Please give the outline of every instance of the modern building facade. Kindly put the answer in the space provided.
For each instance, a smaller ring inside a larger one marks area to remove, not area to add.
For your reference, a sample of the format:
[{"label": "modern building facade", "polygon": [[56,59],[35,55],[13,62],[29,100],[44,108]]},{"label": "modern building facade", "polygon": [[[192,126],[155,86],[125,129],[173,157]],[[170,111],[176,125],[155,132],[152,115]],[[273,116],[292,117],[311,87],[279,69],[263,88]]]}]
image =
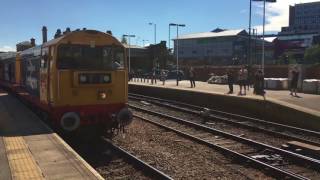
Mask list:
[{"label": "modern building facade", "polygon": [[[214,31],[208,32],[190,34],[179,36],[178,40],[179,58],[182,64],[195,65],[227,65],[246,64],[250,64],[249,59],[247,56],[248,52],[248,47],[249,37],[248,33],[244,30],[231,30],[215,29]],[[261,48],[262,40],[257,38],[252,38],[251,46],[252,58],[251,56],[252,64],[259,64],[260,59],[261,55]],[[266,60],[271,60],[273,57],[272,44],[268,42],[265,42],[266,48]],[[177,39],[174,39],[174,53],[176,56],[177,48]]]},{"label": "modern building facade", "polygon": [[304,55],[306,49],[310,47],[314,44],[315,40],[314,38],[317,37],[317,34],[289,34],[291,35],[281,36],[277,37],[274,41],[275,53],[275,57],[278,58],[281,56],[290,56],[295,59],[298,63],[303,63]]},{"label": "modern building facade", "polygon": [[275,58],[291,57],[299,63],[303,63],[305,50],[310,47],[314,44],[319,43],[320,27],[320,2],[313,2],[309,3],[305,3],[297,4],[293,6],[289,6],[289,27],[283,27],[277,38],[274,42],[275,48]]},{"label": "modern building facade", "polygon": [[319,2],[315,2],[307,3],[297,4],[294,6],[289,6],[289,26],[287,27],[283,27],[281,33],[309,33],[320,32],[320,2],[318,1]]}]

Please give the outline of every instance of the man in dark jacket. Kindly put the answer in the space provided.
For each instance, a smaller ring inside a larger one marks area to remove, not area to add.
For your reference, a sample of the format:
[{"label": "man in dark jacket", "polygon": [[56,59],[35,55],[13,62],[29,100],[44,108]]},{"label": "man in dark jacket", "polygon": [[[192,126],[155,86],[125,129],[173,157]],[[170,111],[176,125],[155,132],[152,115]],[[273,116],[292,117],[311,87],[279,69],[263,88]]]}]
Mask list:
[{"label": "man in dark jacket", "polygon": [[298,97],[297,93],[297,89],[299,77],[299,72],[296,66],[291,72],[292,76],[291,83],[290,95],[293,96],[293,92],[294,92],[294,96]]},{"label": "man in dark jacket", "polygon": [[233,89],[234,79],[234,75],[232,70],[230,69],[228,69],[227,72],[227,79],[229,87],[229,91],[228,94],[233,94]]}]

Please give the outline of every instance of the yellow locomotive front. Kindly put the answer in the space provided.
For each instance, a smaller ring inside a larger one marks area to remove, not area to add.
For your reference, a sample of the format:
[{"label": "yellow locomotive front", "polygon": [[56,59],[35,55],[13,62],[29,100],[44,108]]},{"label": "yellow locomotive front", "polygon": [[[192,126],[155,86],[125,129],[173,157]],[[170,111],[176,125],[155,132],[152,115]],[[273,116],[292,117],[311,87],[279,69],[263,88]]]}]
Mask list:
[{"label": "yellow locomotive front", "polygon": [[96,31],[90,30],[85,30],[81,31],[74,31],[43,44],[42,49],[42,54],[40,66],[40,101],[44,110],[50,118],[60,125],[65,131],[74,131],[83,128],[87,128],[92,125],[106,129],[116,128],[120,126],[128,124],[132,118],[131,112],[127,108],[128,92],[125,48],[118,40],[111,35]]}]

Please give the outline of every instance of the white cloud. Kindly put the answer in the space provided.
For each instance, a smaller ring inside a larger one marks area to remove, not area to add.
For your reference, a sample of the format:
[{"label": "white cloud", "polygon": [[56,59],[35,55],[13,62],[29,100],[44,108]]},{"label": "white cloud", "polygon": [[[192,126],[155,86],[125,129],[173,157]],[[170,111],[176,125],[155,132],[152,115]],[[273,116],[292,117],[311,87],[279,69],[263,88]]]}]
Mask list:
[{"label": "white cloud", "polygon": [[10,46],[4,45],[5,46],[0,46],[0,52],[5,52],[12,51],[16,51],[16,49]]},{"label": "white cloud", "polygon": [[[267,3],[266,6],[266,23],[265,30],[268,31],[281,31],[281,27],[286,26],[288,26],[289,16],[289,5],[292,5],[300,3],[314,2],[317,0],[277,0],[277,2],[275,3]],[[256,7],[258,11],[255,11],[255,14],[260,15],[258,16],[262,17],[263,14],[263,2],[254,2],[254,7]],[[262,24],[257,26],[254,28],[257,28],[259,33],[262,33]],[[261,17],[261,23],[262,22],[262,18]]]}]

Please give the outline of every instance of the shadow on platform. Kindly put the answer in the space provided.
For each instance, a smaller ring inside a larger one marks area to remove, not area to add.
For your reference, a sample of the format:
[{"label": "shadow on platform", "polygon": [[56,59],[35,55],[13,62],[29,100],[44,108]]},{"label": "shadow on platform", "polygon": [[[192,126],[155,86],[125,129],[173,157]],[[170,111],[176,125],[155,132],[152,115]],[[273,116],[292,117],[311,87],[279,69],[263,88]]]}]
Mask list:
[{"label": "shadow on platform", "polygon": [[49,134],[54,133],[42,123],[37,115],[36,115],[16,98],[11,95],[4,92],[0,92],[0,136],[26,136],[44,134]]}]

